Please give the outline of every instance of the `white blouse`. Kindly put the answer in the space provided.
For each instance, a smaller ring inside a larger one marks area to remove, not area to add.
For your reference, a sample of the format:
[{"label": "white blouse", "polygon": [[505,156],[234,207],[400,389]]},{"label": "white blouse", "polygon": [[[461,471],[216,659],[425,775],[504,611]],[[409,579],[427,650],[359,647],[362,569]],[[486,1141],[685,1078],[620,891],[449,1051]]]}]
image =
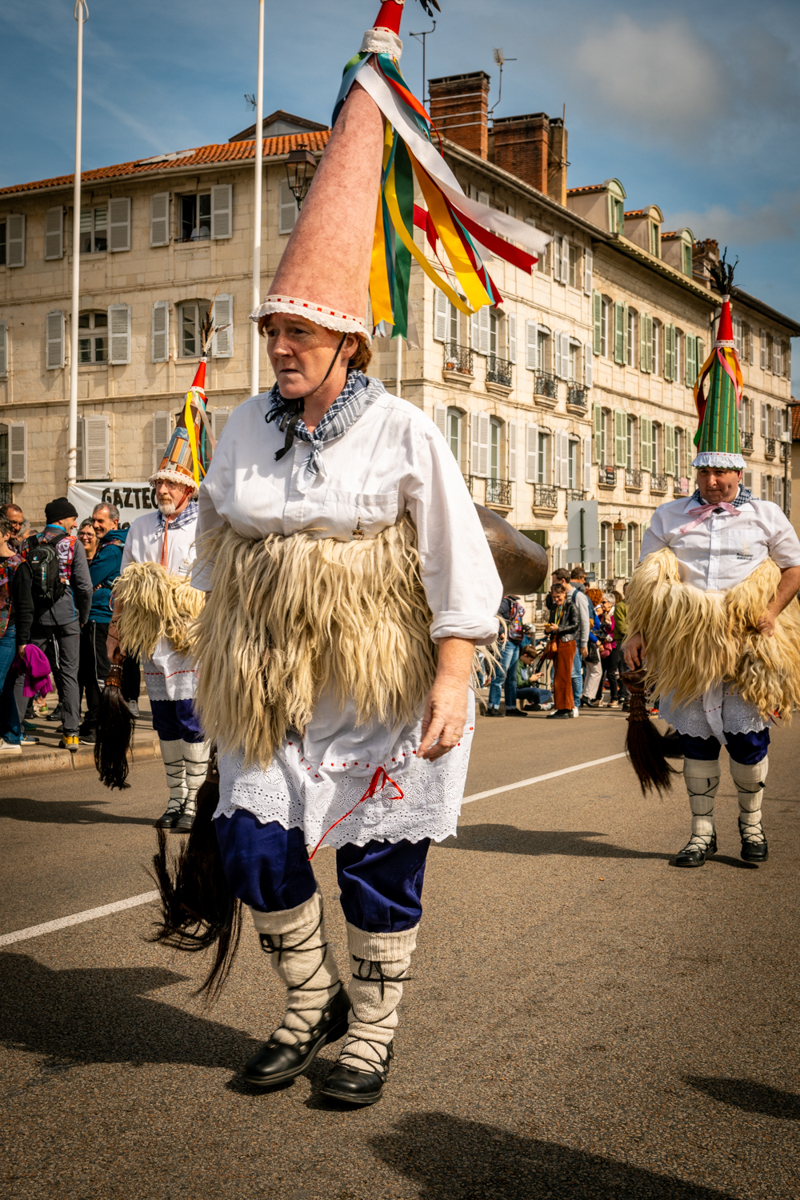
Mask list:
[{"label": "white blouse", "polygon": [[[239,535],[258,538],[274,532],[286,536],[306,529],[321,537],[351,540],[356,530],[372,538],[409,512],[416,526],[423,584],[432,613],[431,636],[435,642],[454,635],[485,645],[496,639],[502,588],[483,530],[454,456],[431,420],[412,404],[382,391],[349,430],[323,446],[319,473],[307,470],[311,446],[298,439],[280,462],[274,456],[285,440],[275,423],[267,424],[268,396],[258,395],[232,411],[200,491],[198,537],[227,521]],[[462,799],[474,721],[474,699],[471,695],[467,729],[460,745],[433,764],[415,757],[421,738],[421,719],[406,727],[386,727],[373,720],[357,728],[352,702],[340,708],[332,694],[322,694],[303,738],[289,734],[268,769],[244,768],[238,755],[221,757],[221,802],[217,815],[230,815],[238,806],[250,810],[262,821],[303,828],[310,846],[363,795],[377,767],[383,766],[405,795],[397,800],[390,785],[362,804],[325,839],[329,845],[430,837],[440,840],[454,833]],[[196,567],[194,584],[207,591],[211,585],[209,569]]]},{"label": "white blouse", "polygon": [[[149,699],[153,701],[192,699],[197,691],[197,673],[191,658],[176,653],[170,640],[165,637],[160,640],[152,658],[142,660],[142,668]],[[132,523],[125,543],[121,563],[121,572],[132,562],[140,563],[149,562],[161,563],[163,535],[158,513],[151,512],[141,516]],[[176,529],[168,525],[166,569],[173,575],[189,576],[196,559],[195,543],[197,524],[195,519]]]}]

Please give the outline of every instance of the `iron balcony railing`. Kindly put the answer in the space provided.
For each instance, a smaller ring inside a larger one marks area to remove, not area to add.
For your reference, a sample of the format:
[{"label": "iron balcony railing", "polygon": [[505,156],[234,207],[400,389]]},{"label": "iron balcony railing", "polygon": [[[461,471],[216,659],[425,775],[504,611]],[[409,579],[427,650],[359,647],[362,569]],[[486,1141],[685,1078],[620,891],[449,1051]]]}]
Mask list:
[{"label": "iron balcony railing", "polygon": [[486,489],[485,498],[487,504],[495,504],[501,506],[511,507],[511,483],[509,480],[494,478],[486,478]]},{"label": "iron balcony railing", "polygon": [[537,370],[534,375],[534,387],[535,395],[557,400],[557,378],[550,372]]},{"label": "iron balcony railing", "polygon": [[512,387],[512,366],[511,362],[492,354],[487,357],[486,376],[486,381],[508,387]]},{"label": "iron balcony railing", "polygon": [[611,487],[615,486],[617,479],[617,474],[615,466],[607,466],[601,465],[599,468],[599,484],[602,486]]},{"label": "iron balcony railing", "polygon": [[587,405],[588,388],[573,381],[568,384],[567,402],[569,406],[586,409]]},{"label": "iron balcony railing", "polygon": [[752,432],[741,432],[740,436],[741,438],[741,446],[743,451],[752,451],[754,447],[754,436]]},{"label": "iron balcony railing", "polygon": [[650,478],[650,488],[651,492],[666,492],[668,487],[668,478],[665,474],[652,472]]},{"label": "iron balcony railing", "polygon": [[586,498],[586,494],[583,490],[575,489],[568,489],[566,491],[566,495],[567,501],[582,501]]},{"label": "iron balcony railing", "polygon": [[444,369],[469,376],[473,374],[473,350],[469,347],[462,346],[454,342],[447,342],[444,347]]},{"label": "iron balcony railing", "polygon": [[768,459],[774,457],[776,450],[776,438],[765,438],[765,455]]},{"label": "iron balcony railing", "polygon": [[556,511],[558,507],[558,492],[556,488],[536,484],[534,487],[534,497],[533,504],[534,508],[544,508]]},{"label": "iron balcony railing", "polygon": [[642,472],[638,469],[626,469],[625,476],[625,485],[627,488],[638,489],[642,488]]}]

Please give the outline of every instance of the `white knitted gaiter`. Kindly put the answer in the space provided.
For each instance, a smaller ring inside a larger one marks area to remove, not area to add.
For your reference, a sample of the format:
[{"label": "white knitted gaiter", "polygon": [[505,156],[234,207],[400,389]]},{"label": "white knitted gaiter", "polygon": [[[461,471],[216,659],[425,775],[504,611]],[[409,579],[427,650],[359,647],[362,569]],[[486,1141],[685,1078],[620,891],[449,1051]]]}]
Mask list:
[{"label": "white knitted gaiter", "polygon": [[719,760],[713,761],[684,758],[684,776],[692,813],[692,837],[702,839],[706,847],[715,833],[714,816],[714,800],[720,781],[720,769]]},{"label": "white knitted gaiter", "polygon": [[386,1062],[398,1019],[396,1011],[403,994],[403,983],[410,978],[408,974],[419,926],[396,933],[371,933],[360,930],[348,923],[347,929],[352,975],[348,990],[352,1005],[347,1038],[338,1060],[341,1065],[364,1072],[380,1070]]},{"label": "white knitted gaiter", "polygon": [[318,1022],[322,1011],[340,988],[339,975],[332,952],[327,942],[321,893],[317,891],[309,900],[292,909],[264,912],[251,908],[255,927],[264,950],[270,955],[274,969],[288,990],[286,1013],[282,1024],[272,1036],[278,1041],[293,1045],[301,1045],[307,1041],[309,1032]]},{"label": "white knitted gaiter", "polygon": [[755,764],[745,765],[730,760],[729,764],[731,775],[737,788],[739,808],[739,819],[744,832],[745,827],[751,827],[755,832],[755,827],[760,827],[762,819],[761,805],[768,769],[768,757]]},{"label": "white knitted gaiter", "polygon": [[192,743],[181,741],[182,753],[184,761],[186,785],[186,799],[183,809],[183,814],[192,816],[196,815],[196,798],[198,790],[206,778],[210,754],[210,742]]},{"label": "white knitted gaiter", "polygon": [[187,796],[186,777],[183,749],[183,743],[179,740],[173,740],[167,741],[159,740],[161,754],[165,765],[169,791],[169,798],[166,812],[177,812],[181,811]]}]

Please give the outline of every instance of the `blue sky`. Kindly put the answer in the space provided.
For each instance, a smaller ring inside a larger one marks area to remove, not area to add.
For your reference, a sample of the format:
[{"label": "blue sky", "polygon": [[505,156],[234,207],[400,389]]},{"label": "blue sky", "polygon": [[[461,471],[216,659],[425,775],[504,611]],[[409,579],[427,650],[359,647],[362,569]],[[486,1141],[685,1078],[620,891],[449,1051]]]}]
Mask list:
[{"label": "blue sky", "polygon": [[[501,47],[508,58],[497,115],[542,111],[559,116],[566,102],[571,187],[617,176],[626,188],[630,208],[656,202],[665,214],[665,229],[688,224],[698,237],[715,237],[741,259],[736,279],[742,287],[797,319],[800,313],[800,0],[674,0],[670,6],[651,0],[440,0],[443,11],[428,42],[428,77],[484,68],[492,77],[492,104],[498,96],[493,47]],[[227,139],[253,120],[243,94],[255,90],[257,3],[253,0],[89,0],[90,19],[85,28],[84,169]],[[74,130],[75,25],[72,0],[2,0],[0,34],[4,48],[0,101],[6,116],[0,148],[0,186],[71,172]],[[327,122],[342,67],[377,14],[378,0],[267,0],[265,112],[278,107]],[[403,70],[415,91],[421,90],[421,46],[406,36]],[[431,23],[414,0],[407,0],[404,33],[430,28]],[[800,394],[800,351],[795,356],[795,394]]]}]

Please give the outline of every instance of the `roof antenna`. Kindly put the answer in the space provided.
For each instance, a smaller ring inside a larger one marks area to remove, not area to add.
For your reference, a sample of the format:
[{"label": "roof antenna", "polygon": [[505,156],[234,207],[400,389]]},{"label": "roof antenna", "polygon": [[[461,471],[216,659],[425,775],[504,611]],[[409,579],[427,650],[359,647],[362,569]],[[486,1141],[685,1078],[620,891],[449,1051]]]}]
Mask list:
[{"label": "roof antenna", "polygon": [[516,58],[505,58],[502,48],[495,48],[493,53],[494,61],[500,67],[499,80],[499,88],[498,99],[487,114],[492,117],[495,109],[500,103],[502,95],[502,85],[503,67],[506,62],[518,61]]},{"label": "roof antenna", "polygon": [[248,105],[254,110],[257,108],[257,104],[255,95],[246,93],[245,92],[244,97]]}]

